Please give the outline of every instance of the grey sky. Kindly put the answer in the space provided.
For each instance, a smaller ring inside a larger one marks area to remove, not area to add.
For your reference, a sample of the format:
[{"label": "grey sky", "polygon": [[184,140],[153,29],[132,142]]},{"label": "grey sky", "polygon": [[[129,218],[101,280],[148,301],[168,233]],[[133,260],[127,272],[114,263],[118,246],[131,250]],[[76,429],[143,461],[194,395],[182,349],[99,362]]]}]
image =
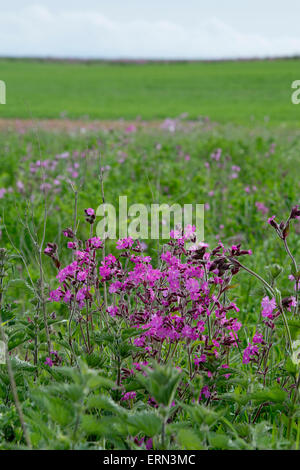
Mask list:
[{"label": "grey sky", "polygon": [[26,0],[12,0],[5,2],[0,2],[0,55],[19,56],[33,56],[138,58],[226,58],[262,56],[276,56],[300,54],[300,30],[299,26],[300,2],[296,0],[216,0],[209,2],[201,0],[105,0],[44,0],[37,2]]}]

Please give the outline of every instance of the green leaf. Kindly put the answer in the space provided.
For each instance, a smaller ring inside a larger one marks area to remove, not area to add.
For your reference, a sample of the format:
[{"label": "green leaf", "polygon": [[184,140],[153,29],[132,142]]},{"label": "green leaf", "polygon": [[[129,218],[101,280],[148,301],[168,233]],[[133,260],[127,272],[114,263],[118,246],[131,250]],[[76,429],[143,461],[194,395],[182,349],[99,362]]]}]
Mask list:
[{"label": "green leaf", "polygon": [[146,372],[146,377],[142,376],[139,376],[138,379],[155,399],[158,403],[163,405],[169,407],[173,401],[180,378],[180,374],[174,367],[168,366],[155,365],[152,369],[148,368]]},{"label": "green leaf", "polygon": [[28,338],[26,331],[22,330],[18,330],[11,335],[8,340],[8,350],[10,351],[17,347],[18,346],[24,343]]},{"label": "green leaf", "polygon": [[117,416],[123,417],[127,418],[127,413],[128,415],[127,409],[123,408],[113,401],[111,398],[104,395],[93,395],[88,398],[87,405],[87,409],[95,408],[100,410],[104,410],[109,411],[113,413]]},{"label": "green leaf", "polygon": [[188,450],[201,450],[205,449],[201,440],[194,430],[187,428],[186,428],[178,430],[177,439],[183,449]]},{"label": "green leaf", "polygon": [[95,388],[99,388],[101,387],[110,389],[115,386],[115,383],[109,379],[105,377],[98,375],[92,375],[87,381],[87,386],[92,389]]},{"label": "green leaf", "polygon": [[144,412],[136,413],[133,415],[129,415],[127,421],[130,425],[136,427],[136,433],[142,432],[149,437],[153,437],[161,431],[162,427],[162,421],[160,417],[156,414],[152,412],[142,411]]},{"label": "green leaf", "polygon": [[249,399],[249,400],[253,400],[259,403],[270,402],[268,401],[275,403],[282,403],[286,400],[288,396],[287,392],[283,390],[278,387],[268,389],[266,388],[262,390],[258,390],[250,394]]},{"label": "green leaf", "polygon": [[215,450],[221,450],[230,449],[234,447],[233,442],[231,438],[225,434],[221,434],[213,432],[209,432],[211,433],[208,433],[208,439],[211,447]]},{"label": "green leaf", "polygon": [[69,424],[74,420],[75,416],[75,408],[70,403],[58,398],[47,397],[45,401],[45,405],[50,416],[52,420],[56,422],[62,426],[65,426]]}]

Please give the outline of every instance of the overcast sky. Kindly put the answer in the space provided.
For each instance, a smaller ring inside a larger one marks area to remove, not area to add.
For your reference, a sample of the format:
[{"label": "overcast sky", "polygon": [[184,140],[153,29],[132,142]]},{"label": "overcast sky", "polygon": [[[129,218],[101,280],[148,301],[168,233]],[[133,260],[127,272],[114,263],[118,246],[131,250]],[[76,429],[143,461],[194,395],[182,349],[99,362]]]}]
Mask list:
[{"label": "overcast sky", "polygon": [[86,58],[133,58],[208,59],[277,56],[300,54],[300,0],[104,0],[44,0],[37,2],[26,0],[0,1],[0,56],[24,56]]}]

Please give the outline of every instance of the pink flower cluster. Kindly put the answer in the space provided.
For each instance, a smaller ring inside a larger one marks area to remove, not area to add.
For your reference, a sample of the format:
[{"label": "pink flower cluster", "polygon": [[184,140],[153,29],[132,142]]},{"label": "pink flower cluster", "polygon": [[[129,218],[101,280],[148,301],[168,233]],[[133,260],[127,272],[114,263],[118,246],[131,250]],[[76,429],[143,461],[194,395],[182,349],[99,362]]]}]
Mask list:
[{"label": "pink flower cluster", "polygon": [[[75,302],[79,309],[83,309],[87,301],[91,303],[92,299],[90,292],[92,286],[99,284],[97,269],[96,251],[103,247],[103,242],[97,237],[91,237],[84,244],[80,241],[68,242],[68,248],[72,250],[74,254],[74,261],[59,271],[57,276],[60,286],[56,289],[51,291],[49,299],[56,302],[63,302],[70,305],[71,303]],[[63,232],[67,237],[72,238],[74,235],[70,229],[65,229]],[[49,242],[44,252],[49,256]]]},{"label": "pink flower cluster", "polygon": [[[49,300],[64,303],[80,311],[94,303],[96,309],[101,308],[98,301],[101,296],[101,286],[106,283],[111,299],[107,308],[107,314],[116,321],[122,321],[129,327],[137,329],[140,333],[134,340],[134,345],[141,351],[139,360],[146,361],[150,358],[158,358],[170,348],[183,343],[192,351],[191,362],[196,370],[204,369],[215,360],[227,364],[229,348],[236,348],[239,342],[238,333],[242,325],[236,316],[239,310],[234,302],[224,301],[222,294],[227,290],[232,278],[239,270],[231,259],[252,253],[247,250],[241,250],[240,245],[234,245],[229,249],[225,249],[221,242],[210,252],[207,244],[201,243],[188,249],[185,246],[187,241],[195,242],[195,227],[190,226],[184,231],[172,231],[170,241],[161,254],[159,267],[153,267],[151,257],[143,255],[143,245],[129,237],[118,241],[116,245],[119,256],[109,254],[99,262],[97,252],[104,244],[98,237],[92,237],[84,242],[76,240],[71,229],[64,229],[65,236],[73,239],[67,243],[73,254],[73,262],[59,271],[57,276],[60,286],[51,292]],[[94,209],[85,209],[87,219],[91,224],[94,217]]]}]

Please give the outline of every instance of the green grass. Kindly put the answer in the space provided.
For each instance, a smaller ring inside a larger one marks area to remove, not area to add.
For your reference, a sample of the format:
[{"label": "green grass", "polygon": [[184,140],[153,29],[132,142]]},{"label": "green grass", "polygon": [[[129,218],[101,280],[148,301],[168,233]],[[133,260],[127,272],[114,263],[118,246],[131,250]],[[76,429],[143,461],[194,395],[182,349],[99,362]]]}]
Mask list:
[{"label": "green grass", "polygon": [[186,111],[193,120],[199,116],[208,116],[213,120],[243,124],[254,122],[262,124],[267,120],[274,124],[285,123],[298,125],[300,121],[300,107],[291,103],[291,83],[299,78],[300,60],[286,60],[239,62],[199,63],[146,64],[66,63],[2,59],[0,63],[0,79],[6,81],[7,91],[7,105],[0,105],[0,117],[21,118],[59,118],[63,112],[70,118],[88,117],[92,119],[135,119],[138,115],[145,119],[155,119],[176,116]]}]

